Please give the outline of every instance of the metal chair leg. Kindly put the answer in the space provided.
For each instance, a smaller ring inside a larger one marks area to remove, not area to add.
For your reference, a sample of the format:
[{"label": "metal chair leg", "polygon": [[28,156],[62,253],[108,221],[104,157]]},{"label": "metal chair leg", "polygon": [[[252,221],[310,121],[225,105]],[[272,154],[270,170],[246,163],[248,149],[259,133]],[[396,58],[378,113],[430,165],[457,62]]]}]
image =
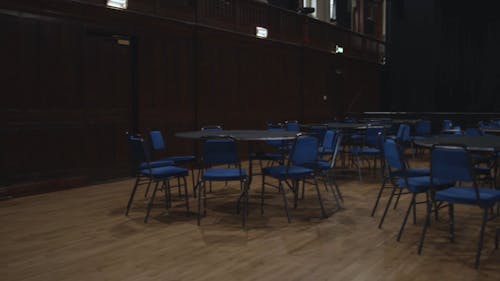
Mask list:
[{"label": "metal chair leg", "polygon": [[413,192],[411,201],[409,205],[406,213],[402,224],[400,228],[400,230],[397,237],[397,241],[399,242],[401,238],[403,232],[406,224],[407,222],[408,217],[411,210],[411,209],[415,207],[415,204],[414,204],[416,196],[416,193],[414,193]]},{"label": "metal chair leg", "polygon": [[424,242],[427,229],[430,223],[430,219],[432,206],[433,201],[432,203],[430,200],[427,200],[426,217],[423,227],[423,230],[420,239],[418,249],[418,254],[420,255],[422,251],[423,245]]},{"label": "metal chair leg", "polygon": [[157,181],[153,190],[152,196],[149,202],[147,207],[147,211],[146,215],[144,219],[144,223],[147,223],[151,210],[155,197],[157,189],[158,189],[159,181]]},{"label": "metal chair leg", "polygon": [[[322,178],[324,179],[325,189],[329,190],[328,189],[328,187],[330,187],[330,191],[332,194],[333,199],[337,205],[337,209],[334,210],[337,210],[343,207],[339,199],[339,195],[336,190],[337,187],[335,181],[330,181],[329,179],[329,175],[327,174]],[[332,182],[332,184],[329,183]],[[335,187],[334,186],[335,183]]]},{"label": "metal chair leg", "polygon": [[386,206],[384,210],[383,216],[381,218],[380,222],[378,226],[379,230],[382,226],[384,221],[388,210],[390,206],[395,193],[397,187],[395,186],[394,186],[391,192],[391,194],[389,198]]},{"label": "metal chair leg", "polygon": [[200,226],[201,215],[202,191],[203,187],[204,189],[204,182],[200,182],[197,184],[198,198],[198,204],[197,221],[197,225]]},{"label": "metal chair leg", "polygon": [[313,179],[317,194],[320,205],[321,211],[321,218],[325,218],[326,216],[326,214],[323,202],[320,191],[320,189],[317,182],[316,178],[313,178]]},{"label": "metal chair leg", "polygon": [[262,180],[261,197],[261,215],[263,215],[264,211],[264,203],[265,187],[265,177],[266,176],[262,175]]},{"label": "metal chair leg", "polygon": [[483,218],[481,227],[480,234],[477,251],[475,264],[475,268],[477,269],[479,268],[481,252],[482,251],[484,236],[484,232],[485,228],[488,218],[488,209],[486,208],[484,208],[483,214]]},{"label": "metal chair leg", "polygon": [[147,198],[147,194],[148,195],[151,183],[152,180],[150,178],[144,194],[144,198]]},{"label": "metal chair leg", "polygon": [[450,204],[448,205],[449,217],[449,228],[450,242],[454,242],[454,204]]},{"label": "metal chair leg", "polygon": [[400,189],[397,197],[393,208],[394,210],[396,209],[400,199],[402,193],[402,189]]},{"label": "metal chair leg", "polygon": [[163,180],[161,188],[164,189],[165,202],[165,206],[167,210],[170,208],[170,204],[169,201],[171,200],[169,195],[169,189],[168,191],[169,187],[168,188],[166,184],[165,185],[165,180],[164,182]]},{"label": "metal chair leg", "polygon": [[178,176],[177,180],[178,190],[178,194],[179,198],[182,198],[181,186],[180,179]]},{"label": "metal chair leg", "polygon": [[382,185],[377,196],[377,198],[374,206],[372,210],[371,215],[373,217],[375,213],[379,203],[383,190],[386,188],[385,185],[387,181],[387,179],[385,176],[382,183]]},{"label": "metal chair leg", "polygon": [[186,194],[184,194],[186,206],[187,215],[189,216],[190,212],[189,205],[189,195],[187,191],[188,189],[187,185],[187,181],[185,177],[183,177],[184,189],[184,193]]},{"label": "metal chair leg", "polygon": [[284,202],[284,206],[288,222],[289,223],[291,223],[291,220],[289,212],[288,203],[286,192],[286,189],[282,187],[282,182],[280,179],[279,184],[279,189],[282,194]]},{"label": "metal chair leg", "polygon": [[[127,216],[131,207],[132,202],[136,192],[140,179],[139,175],[136,179],[135,183],[132,190],[130,197],[128,201],[127,208],[125,214]],[[151,181],[150,181],[148,185],[149,185]]]}]

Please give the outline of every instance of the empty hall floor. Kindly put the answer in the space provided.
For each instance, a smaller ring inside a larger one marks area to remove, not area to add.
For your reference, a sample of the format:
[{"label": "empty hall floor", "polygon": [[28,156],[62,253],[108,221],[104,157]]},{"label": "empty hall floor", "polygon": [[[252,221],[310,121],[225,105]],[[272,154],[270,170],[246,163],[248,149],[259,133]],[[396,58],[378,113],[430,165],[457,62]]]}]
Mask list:
[{"label": "empty hall floor", "polygon": [[[241,228],[240,217],[235,211],[235,202],[239,193],[239,184],[214,184],[212,193],[208,194],[208,211],[200,226],[196,226],[196,200],[192,197],[190,202],[192,213],[187,217],[183,200],[177,197],[177,190],[172,190],[173,208],[166,212],[162,193],[158,193],[149,222],[144,225],[145,202],[143,190],[139,190],[128,218],[124,215],[125,207],[133,183],[131,179],[57,192],[0,201],[0,279],[5,281],[24,280],[190,280],[360,280],[500,280],[500,251],[494,249],[494,234],[499,221],[492,221],[487,228],[480,269],[474,270],[474,260],[480,224],[481,213],[478,208],[456,207],[456,238],[454,244],[448,241],[447,209],[440,212],[441,222],[432,221],[421,256],[417,255],[417,246],[423,223],[424,205],[418,206],[416,226],[410,220],[400,243],[395,240],[409,200],[408,196],[403,197],[397,210],[390,210],[382,229],[376,228],[382,212],[381,206],[374,218],[370,214],[381,180],[367,177],[361,182],[354,177],[338,181],[345,198],[344,208],[322,220],[314,188],[307,187],[305,199],[299,201],[297,209],[291,209],[292,223],[288,224],[283,209],[283,199],[275,192],[266,193],[265,215],[260,215],[260,179],[254,179],[250,193],[249,218],[246,231]],[[328,193],[323,192],[328,211],[335,206]],[[382,206],[386,201],[386,195],[382,200]]]}]

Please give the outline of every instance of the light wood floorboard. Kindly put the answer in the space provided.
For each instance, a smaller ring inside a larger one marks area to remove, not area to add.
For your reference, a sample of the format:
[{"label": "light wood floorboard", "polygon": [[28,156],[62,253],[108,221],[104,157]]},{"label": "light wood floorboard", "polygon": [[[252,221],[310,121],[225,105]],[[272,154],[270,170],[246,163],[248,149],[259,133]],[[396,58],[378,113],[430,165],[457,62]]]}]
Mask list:
[{"label": "light wood floorboard", "polygon": [[[286,222],[282,200],[275,191],[266,195],[265,214],[261,216],[259,206],[260,179],[255,179],[251,192],[249,221],[246,232],[240,228],[240,216],[235,213],[235,203],[239,190],[239,184],[215,184],[213,193],[209,195],[207,217],[202,219],[202,227],[197,227],[195,212],[187,217],[182,199],[174,197],[173,208],[168,212],[164,209],[163,194],[159,193],[148,224],[142,223],[145,212],[144,189],[140,189],[129,216],[124,216],[124,210],[133,182],[128,180],[9,200],[0,202],[0,280],[10,280],[197,280],[357,280],[500,280],[500,252],[494,249],[494,232],[499,222],[491,221],[487,229],[480,271],[473,266],[481,214],[478,208],[456,207],[456,242],[451,244],[447,238],[447,209],[442,212],[442,222],[433,222],[429,230],[422,256],[417,255],[417,246],[422,227],[424,206],[420,204],[416,226],[409,222],[401,242],[396,242],[396,236],[409,200],[404,196],[397,210],[391,209],[382,230],[376,228],[387,196],[383,197],[379,211],[373,219],[370,214],[381,180],[368,177],[361,183],[353,175],[352,179],[344,179],[339,182],[345,197],[344,209],[332,214],[326,219],[321,220],[315,192],[310,186],[306,191],[306,197],[292,213],[292,224]],[[329,211],[333,206],[333,202],[327,193],[323,192]],[[196,201],[191,199],[192,211],[196,206]]]}]

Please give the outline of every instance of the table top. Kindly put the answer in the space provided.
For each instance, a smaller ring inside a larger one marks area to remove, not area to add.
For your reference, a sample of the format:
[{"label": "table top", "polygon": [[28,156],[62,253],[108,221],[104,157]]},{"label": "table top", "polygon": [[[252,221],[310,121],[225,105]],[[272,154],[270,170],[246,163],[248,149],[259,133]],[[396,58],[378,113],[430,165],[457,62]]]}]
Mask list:
[{"label": "table top", "polygon": [[423,119],[413,118],[363,118],[362,121],[370,123],[375,123],[380,122],[378,123],[383,123],[392,124],[390,123],[400,124],[405,123],[410,124],[414,124],[422,120]]},{"label": "table top", "polygon": [[198,139],[216,137],[229,137],[233,138],[237,140],[260,140],[264,141],[269,140],[292,140],[296,138],[298,132],[283,131],[257,130],[219,130],[215,131],[191,131],[175,133],[176,137],[192,139]]},{"label": "table top", "polygon": [[480,130],[486,133],[500,134],[500,128],[480,128]]},{"label": "table top", "polygon": [[323,123],[301,124],[301,127],[310,129],[316,127],[322,127],[320,126],[326,127],[329,129],[346,129],[365,130],[368,128],[373,127],[378,128],[376,127],[381,127],[388,128],[392,126],[389,124],[382,124],[360,123],[351,123],[335,122],[331,122],[329,123]]},{"label": "table top", "polygon": [[465,146],[468,150],[475,151],[491,151],[500,150],[500,137],[496,136],[438,136],[436,137],[432,137],[421,139],[415,140],[415,144],[426,147],[431,147],[435,144],[450,144],[461,145]]}]

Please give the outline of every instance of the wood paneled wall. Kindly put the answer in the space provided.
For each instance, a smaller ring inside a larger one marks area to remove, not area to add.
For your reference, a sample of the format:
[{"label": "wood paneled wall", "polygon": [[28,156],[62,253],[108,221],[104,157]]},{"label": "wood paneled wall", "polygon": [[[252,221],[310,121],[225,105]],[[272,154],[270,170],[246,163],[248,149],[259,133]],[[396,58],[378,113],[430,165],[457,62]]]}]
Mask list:
[{"label": "wood paneled wall", "polygon": [[[0,105],[0,196],[13,196],[64,188],[128,174],[128,153],[124,131],[158,129],[165,133],[169,154],[192,152],[194,143],[173,137],[176,131],[192,130],[208,124],[221,124],[230,129],[265,128],[265,121],[282,121],[293,118],[306,122],[329,120],[348,112],[378,110],[380,58],[383,54],[384,43],[284,10],[251,1],[235,0],[129,0],[129,10],[123,11],[106,8],[104,0],[51,1],[47,0],[7,0],[0,3],[0,60],[2,64],[0,79],[2,98]],[[269,39],[254,38],[255,25],[269,28]],[[331,52],[337,43],[347,50],[344,55],[335,55]]]}]

